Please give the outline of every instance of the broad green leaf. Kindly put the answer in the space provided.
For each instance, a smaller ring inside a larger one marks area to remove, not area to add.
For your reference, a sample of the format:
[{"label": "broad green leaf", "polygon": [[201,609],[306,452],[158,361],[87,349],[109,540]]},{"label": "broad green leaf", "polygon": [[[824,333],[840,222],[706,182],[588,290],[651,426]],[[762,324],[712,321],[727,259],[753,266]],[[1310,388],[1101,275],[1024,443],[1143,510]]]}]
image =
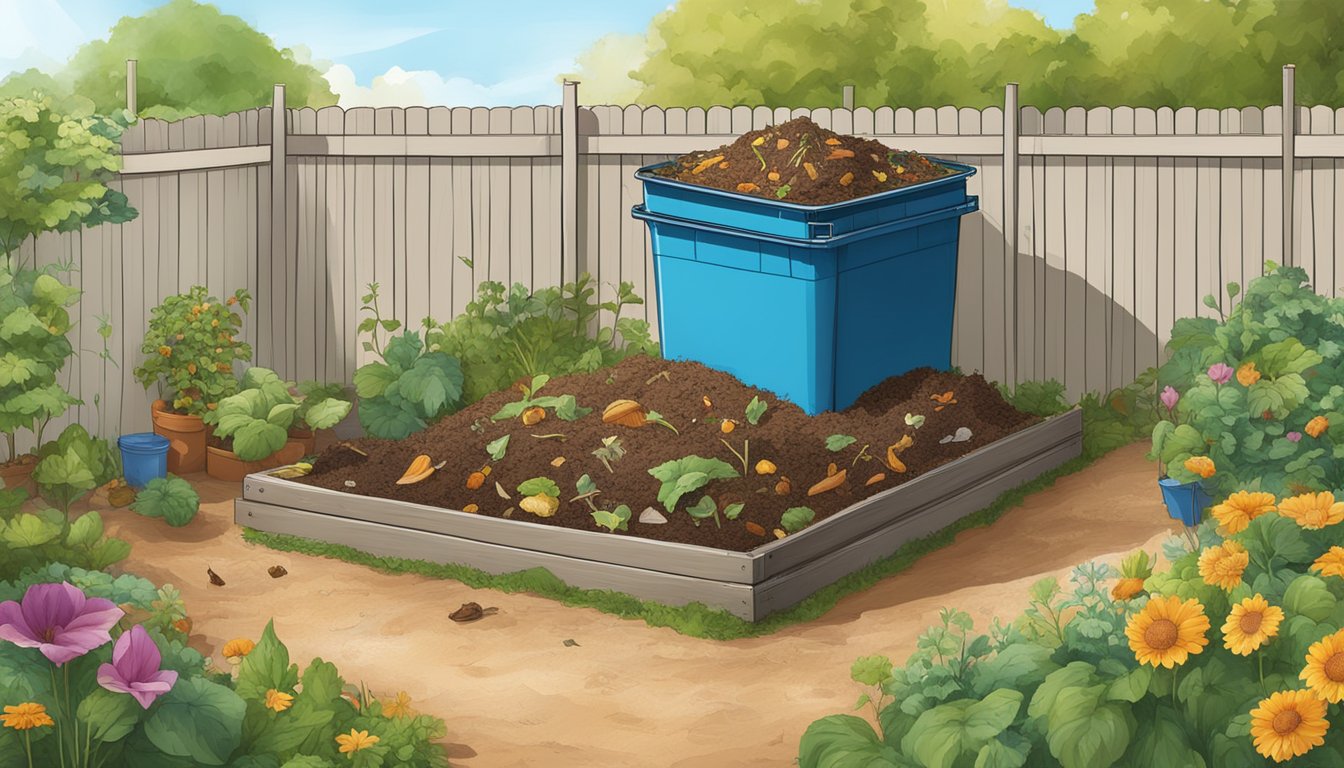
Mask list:
[{"label": "broad green leaf", "polygon": [[502,460],[505,456],[510,439],[510,435],[507,434],[487,444],[486,450],[492,459],[496,461]]},{"label": "broad green leaf", "polygon": [[977,755],[973,768],[1020,768],[1025,764],[1027,755],[1006,745],[1002,741],[994,740],[982,746]]},{"label": "broad green leaf", "polygon": [[248,700],[263,701],[268,690],[291,691],[299,681],[298,668],[291,664],[288,650],[275,634],[273,619],[267,625],[253,650],[242,659],[235,687],[238,695]]},{"label": "broad green leaf", "polygon": [[1060,692],[1065,689],[1090,685],[1095,679],[1095,667],[1087,662],[1073,661],[1065,666],[1047,675],[1032,697],[1028,707],[1028,716],[1032,718],[1047,718]]},{"label": "broad green leaf", "polygon": [[1266,377],[1279,377],[1285,374],[1299,374],[1324,361],[1320,354],[1306,348],[1300,341],[1294,338],[1288,338],[1281,341],[1266,345],[1258,353],[1259,368]]},{"label": "broad green leaf", "polygon": [[91,546],[95,542],[103,535],[103,520],[97,511],[89,511],[73,521],[66,536],[65,543],[70,546],[75,547]]},{"label": "broad green leaf", "polygon": [[964,699],[942,704],[923,713],[901,742],[903,751],[916,757],[922,765],[932,768],[951,768],[956,760],[965,752],[977,752],[1012,723],[1021,707],[1022,693],[1000,688],[980,700]]},{"label": "broad green leaf", "polygon": [[166,754],[189,759],[199,765],[222,766],[241,742],[241,728],[246,706],[238,694],[224,686],[201,678],[185,678],[179,680],[172,690],[160,699],[144,724],[144,734],[153,745]]},{"label": "broad green leaf", "polygon": [[826,437],[826,445],[827,449],[833,452],[837,452],[856,442],[857,439],[849,435],[839,434],[834,434]]},{"label": "broad green leaf", "polygon": [[349,414],[353,406],[350,401],[332,397],[327,397],[309,406],[304,415],[305,422],[314,430],[327,429],[332,428]]},{"label": "broad green leaf", "polygon": [[360,400],[358,414],[361,425],[369,435],[387,439],[403,439],[427,426],[414,412],[403,406],[401,399],[382,396]]},{"label": "broad green leaf", "polygon": [[745,503],[739,502],[735,502],[727,505],[723,510],[724,517],[729,520],[736,520],[745,507]]},{"label": "broad green leaf", "polygon": [[881,655],[873,655],[858,658],[851,666],[850,674],[852,680],[863,685],[874,686],[881,686],[892,679],[893,664],[889,657]]},{"label": "broad green leaf", "polygon": [[597,487],[590,475],[585,473],[576,482],[576,492],[581,495],[591,493],[597,490]]},{"label": "broad green leaf", "polygon": [[85,694],[77,709],[77,716],[81,723],[88,727],[88,732],[93,741],[104,743],[116,742],[128,735],[134,728],[143,710],[131,695],[123,693],[117,693],[98,687]]},{"label": "broad green leaf", "polygon": [[293,424],[294,416],[299,407],[298,403],[281,403],[273,406],[266,415],[266,421],[272,425],[279,427],[287,431]]},{"label": "broad green leaf", "polygon": [[400,374],[411,370],[424,347],[417,331],[405,331],[401,334],[392,337],[385,346],[383,356],[385,361],[396,373]]},{"label": "broad green leaf", "polygon": [[813,722],[806,730],[800,740],[798,762],[799,768],[905,768],[916,764],[901,759],[899,753],[882,742],[866,721],[851,715],[832,715]]},{"label": "broad green leaf", "polygon": [[253,420],[240,428],[232,435],[232,447],[235,454],[244,461],[259,461],[272,455],[283,448],[288,439],[287,429],[265,420]]},{"label": "broad green leaf", "polygon": [[788,533],[795,533],[810,525],[815,518],[816,514],[810,507],[801,506],[789,508],[781,515],[780,527]]},{"label": "broad green leaf", "polygon": [[717,506],[712,497],[705,495],[698,502],[686,508],[686,512],[693,518],[698,520],[708,518],[717,514]]},{"label": "broad green leaf", "polygon": [[1302,574],[1290,583],[1283,597],[1283,608],[1290,615],[1301,615],[1318,622],[1323,621],[1331,615],[1337,602],[1335,596],[1331,593],[1323,579],[1309,574]]},{"label": "broad green leaf", "polygon": [[1088,687],[1072,687],[1063,689],[1055,699],[1048,718],[1047,742],[1051,753],[1066,768],[1104,768],[1117,762],[1127,749],[1135,726],[1133,717],[1124,705],[1112,703],[1101,704],[1106,685]]},{"label": "broad green leaf", "polygon": [[745,411],[746,418],[749,424],[756,426],[767,409],[768,404],[754,395],[752,399],[747,405]]},{"label": "broad green leaf", "polygon": [[430,353],[415,360],[400,378],[400,394],[418,406],[423,417],[433,418],[450,405],[455,404],[461,395],[463,379],[461,368],[455,359],[441,353]]},{"label": "broad green leaf", "polygon": [[1027,689],[1040,683],[1049,674],[1060,667],[1052,659],[1052,649],[1033,643],[1014,643],[1001,650],[992,657],[976,664],[971,671],[973,688],[977,695],[984,695],[998,688]]},{"label": "broad green leaf", "polygon": [[559,487],[554,481],[546,477],[535,477],[520,483],[517,487],[518,492],[524,496],[545,495],[554,498],[559,498],[561,494]]},{"label": "broad green leaf", "polygon": [[32,514],[20,514],[5,523],[3,538],[6,544],[17,549],[40,546],[57,538],[61,533],[61,527]]},{"label": "broad green leaf", "polygon": [[1120,701],[1136,703],[1146,695],[1153,676],[1153,667],[1146,665],[1141,665],[1112,681],[1106,692],[1106,700],[1111,701]]},{"label": "broad green leaf", "polygon": [[384,363],[367,363],[356,370],[353,379],[359,398],[370,398],[383,395],[387,388],[398,379],[397,373]]}]

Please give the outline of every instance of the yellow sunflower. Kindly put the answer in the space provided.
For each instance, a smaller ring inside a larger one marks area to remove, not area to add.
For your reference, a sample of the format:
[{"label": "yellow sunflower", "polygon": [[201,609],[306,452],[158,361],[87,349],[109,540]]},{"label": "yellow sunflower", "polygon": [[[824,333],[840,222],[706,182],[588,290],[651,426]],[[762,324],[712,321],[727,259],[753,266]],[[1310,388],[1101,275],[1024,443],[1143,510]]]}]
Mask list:
[{"label": "yellow sunflower", "polygon": [[1309,647],[1306,659],[1306,665],[1299,676],[1316,695],[1329,703],[1337,703],[1344,699],[1344,629],[1320,640]]},{"label": "yellow sunflower", "polygon": [[1329,725],[1325,717],[1326,703],[1318,698],[1309,690],[1278,691],[1260,702],[1258,707],[1251,711],[1251,734],[1258,753],[1277,762],[1283,762],[1307,753],[1314,747],[1322,745]]},{"label": "yellow sunflower", "polygon": [[1249,555],[1243,545],[1233,540],[1227,540],[1220,545],[1208,548],[1200,555],[1198,563],[1200,575],[1205,583],[1230,591],[1242,583],[1242,575],[1249,562]]},{"label": "yellow sunflower", "polygon": [[1285,616],[1281,608],[1271,605],[1258,593],[1233,605],[1226,621],[1222,628],[1225,647],[1234,654],[1248,656],[1278,634],[1279,625]]},{"label": "yellow sunflower", "polygon": [[1337,576],[1344,577],[1344,547],[1332,546],[1329,550],[1314,561],[1309,570],[1318,571],[1322,576]]},{"label": "yellow sunflower", "polygon": [[1119,579],[1113,588],[1111,595],[1114,600],[1128,600],[1144,593],[1144,585],[1145,579],[1136,577],[1125,577]]},{"label": "yellow sunflower", "polygon": [[1319,529],[1344,521],[1344,502],[1336,502],[1333,493],[1326,491],[1318,493],[1307,492],[1284,500],[1277,505],[1279,514],[1294,520],[1301,527],[1307,529]]},{"label": "yellow sunflower", "polygon": [[17,730],[28,730],[34,728],[54,725],[54,721],[46,711],[44,705],[33,702],[26,702],[17,705],[9,706],[4,706],[0,721],[5,727]]},{"label": "yellow sunflower", "polygon": [[1186,662],[1190,654],[1199,654],[1208,643],[1205,634],[1211,625],[1202,605],[1195,598],[1183,601],[1177,596],[1164,597],[1153,596],[1142,610],[1131,618],[1126,628],[1129,644],[1139,663],[1173,668]]},{"label": "yellow sunflower", "polygon": [[1235,534],[1245,530],[1251,521],[1264,514],[1275,510],[1276,502],[1273,494],[1265,492],[1255,492],[1239,491],[1229,496],[1225,501],[1212,507],[1212,514],[1229,534]]}]

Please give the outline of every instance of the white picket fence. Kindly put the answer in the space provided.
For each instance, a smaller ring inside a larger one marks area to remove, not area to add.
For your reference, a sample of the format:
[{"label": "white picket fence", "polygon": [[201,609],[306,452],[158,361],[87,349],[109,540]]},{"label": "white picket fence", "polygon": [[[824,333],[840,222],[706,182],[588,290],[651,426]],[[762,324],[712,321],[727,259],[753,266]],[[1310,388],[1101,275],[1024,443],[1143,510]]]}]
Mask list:
[{"label": "white picket fence", "polygon": [[[72,391],[86,402],[68,416],[108,434],[148,428],[148,394],[131,378],[150,309],[166,296],[203,283],[218,297],[244,286],[257,298],[244,330],[259,363],[290,377],[346,380],[365,358],[356,338],[359,298],[368,282],[381,283],[385,312],[414,325],[428,314],[442,321],[460,313],[483,279],[547,287],[586,270],[605,284],[632,281],[648,302],[633,312],[656,324],[655,286],[646,228],[628,213],[642,198],[636,168],[695,149],[719,146],[742,132],[806,114],[824,127],[976,166],[969,191],[980,196],[980,212],[962,220],[953,362],[995,380],[1060,379],[1072,394],[1123,385],[1160,360],[1167,332],[1178,317],[1209,313],[1200,299],[1260,274],[1265,259],[1303,266],[1322,292],[1335,294],[1344,247],[1344,109],[1295,107],[1286,131],[1281,107],[1231,109],[1015,108],[1015,85],[1007,88],[1006,113],[1020,116],[1004,135],[1004,108],[856,109],[577,107],[577,85],[568,84],[563,107],[262,110],[175,122],[141,121],[122,138],[126,164],[119,183],[141,214],[133,222],[43,238],[23,251],[44,263],[72,261],[83,294],[77,328],[79,356],[67,370]],[[110,316],[118,372],[98,359],[97,316]],[[886,312],[894,346],[901,344],[900,285]],[[1285,103],[1291,104],[1291,70],[1285,70]],[[92,405],[95,392],[103,398],[102,424]]]}]

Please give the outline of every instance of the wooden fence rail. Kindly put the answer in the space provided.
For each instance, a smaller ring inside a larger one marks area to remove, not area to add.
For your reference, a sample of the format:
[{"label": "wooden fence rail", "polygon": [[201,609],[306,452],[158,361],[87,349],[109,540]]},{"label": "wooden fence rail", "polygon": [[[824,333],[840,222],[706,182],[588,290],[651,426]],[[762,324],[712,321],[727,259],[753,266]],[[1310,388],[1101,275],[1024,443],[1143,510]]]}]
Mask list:
[{"label": "wooden fence rail", "polygon": [[[432,107],[283,110],[283,86],[278,86],[271,107],[169,123],[143,119],[123,136],[124,170],[118,183],[141,213],[135,221],[40,239],[22,252],[41,263],[72,262],[83,294],[76,346],[83,351],[67,370],[72,391],[86,401],[68,416],[106,434],[146,429],[151,398],[131,377],[149,310],[165,297],[200,282],[218,296],[244,286],[257,298],[244,330],[259,363],[290,377],[344,380],[367,358],[356,339],[360,296],[368,282],[381,283],[383,312],[414,325],[427,315],[445,320],[461,312],[484,279],[546,287],[588,271],[601,281],[604,300],[618,281],[632,281],[647,303],[634,313],[657,323],[655,286],[646,228],[628,214],[642,196],[635,169],[688,151],[719,146],[743,132],[807,114],[824,127],[974,165],[970,193],[981,195],[981,211],[962,220],[953,361],[998,381],[1059,378],[1072,395],[1122,385],[1159,360],[1174,319],[1209,312],[1200,299],[1261,274],[1266,259],[1303,266],[1321,291],[1334,295],[1344,260],[1344,109],[1292,105],[1293,69],[1284,68],[1285,107],[1040,109],[1017,105],[1015,84],[1006,87],[1004,107],[858,109],[578,107],[578,83],[565,83],[561,106],[502,108]],[[111,319],[117,371],[98,358],[97,316]],[[899,293],[893,288],[892,320],[899,322]]]}]

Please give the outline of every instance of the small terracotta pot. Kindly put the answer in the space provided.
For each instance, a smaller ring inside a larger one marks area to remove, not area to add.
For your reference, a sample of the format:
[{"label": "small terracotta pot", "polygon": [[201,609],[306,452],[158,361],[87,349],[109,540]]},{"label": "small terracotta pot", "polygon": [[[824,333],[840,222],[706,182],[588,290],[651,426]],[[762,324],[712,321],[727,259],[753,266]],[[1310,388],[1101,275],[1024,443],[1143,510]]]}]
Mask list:
[{"label": "small terracotta pot", "polygon": [[206,446],[207,434],[205,425],[200,417],[192,415],[184,415],[171,412],[167,402],[163,400],[155,400],[151,407],[151,413],[155,432],[171,441],[166,463],[168,472],[179,475],[202,471],[206,466]]},{"label": "small terracotta pot", "polygon": [[24,454],[15,461],[0,465],[0,479],[3,483],[3,488],[7,490],[21,488],[27,492],[29,498],[34,498],[36,494],[36,484],[32,479],[32,475],[37,464],[37,457],[32,454]]},{"label": "small terracotta pot", "polygon": [[297,442],[303,445],[304,451],[303,455],[310,455],[316,452],[316,432],[307,428],[295,426],[290,428],[288,435],[290,442]]},{"label": "small terracotta pot", "polygon": [[263,460],[251,462],[244,461],[231,451],[213,446],[208,447],[206,471],[209,476],[216,479],[233,482],[240,482],[249,474],[260,472],[293,463],[306,454],[302,443],[296,440],[289,440],[280,450]]}]

